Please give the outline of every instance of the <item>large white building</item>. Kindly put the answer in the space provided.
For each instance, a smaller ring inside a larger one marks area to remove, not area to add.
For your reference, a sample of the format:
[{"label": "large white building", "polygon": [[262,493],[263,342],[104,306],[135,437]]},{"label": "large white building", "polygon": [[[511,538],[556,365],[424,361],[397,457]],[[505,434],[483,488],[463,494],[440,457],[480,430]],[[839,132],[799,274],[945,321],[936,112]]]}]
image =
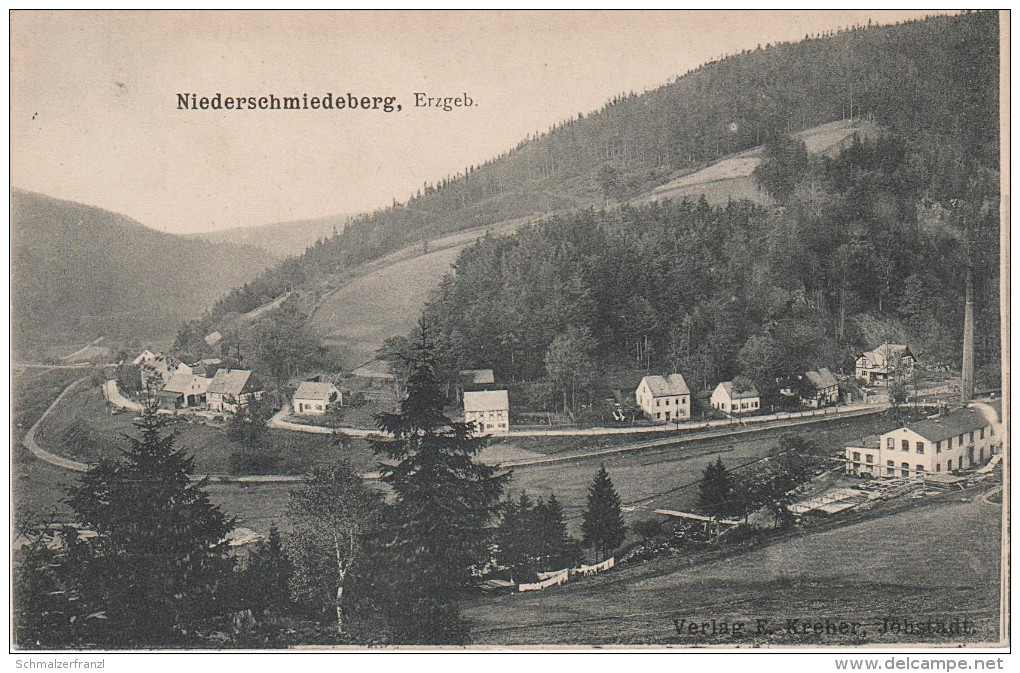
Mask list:
[{"label": "large white building", "polygon": [[636,390],[635,397],[637,404],[650,420],[661,423],[691,419],[691,392],[681,374],[675,373],[664,377],[656,375],[645,376],[641,381]]},{"label": "large white building", "polygon": [[1001,429],[995,409],[983,404],[975,404],[969,407],[907,425],[879,436],[873,435],[846,446],[846,471],[851,474],[879,477],[921,477],[929,473],[946,473],[978,466],[1000,451],[1002,446]]},{"label": "large white building", "polygon": [[465,391],[463,400],[464,406],[465,422],[474,423],[477,434],[496,435],[507,435],[509,431],[509,403],[507,390],[487,390],[483,391]]}]

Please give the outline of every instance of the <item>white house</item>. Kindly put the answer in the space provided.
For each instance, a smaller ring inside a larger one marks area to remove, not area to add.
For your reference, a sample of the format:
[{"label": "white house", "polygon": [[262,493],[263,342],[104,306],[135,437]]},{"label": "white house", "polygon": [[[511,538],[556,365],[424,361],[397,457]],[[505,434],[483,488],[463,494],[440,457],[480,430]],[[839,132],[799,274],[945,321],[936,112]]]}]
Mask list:
[{"label": "white house", "polygon": [[755,386],[748,382],[734,382],[730,381],[720,383],[713,392],[711,398],[712,407],[728,414],[743,414],[756,412],[760,410],[760,396]]},{"label": "white house", "polygon": [[887,383],[891,378],[909,376],[913,371],[916,359],[908,346],[900,344],[883,344],[871,351],[865,352],[856,360],[855,369],[855,377],[868,383],[874,383],[878,384]]},{"label": "white house", "polygon": [[250,370],[228,369],[220,369],[215,374],[206,392],[207,405],[210,410],[217,411],[235,412],[252,401],[261,399],[265,393],[257,384]]},{"label": "white house", "polygon": [[293,397],[293,409],[296,414],[317,415],[324,415],[329,404],[342,404],[342,394],[333,384],[308,381],[304,381],[298,387]]},{"label": "white house", "polygon": [[509,403],[507,390],[489,390],[485,391],[466,391],[463,398],[465,418],[465,422],[474,423],[478,434],[499,435],[507,435],[509,431]]},{"label": "white house", "polygon": [[932,473],[946,473],[978,466],[1000,451],[1002,444],[1001,427],[994,412],[988,413],[987,405],[976,404],[969,407],[907,425],[879,436],[870,437],[846,446],[846,472],[854,474],[887,477],[920,477]]},{"label": "white house", "polygon": [[636,390],[635,397],[638,405],[650,419],[656,422],[669,422],[689,419],[691,414],[691,392],[681,374],[675,373],[667,376],[652,375],[643,377]]}]

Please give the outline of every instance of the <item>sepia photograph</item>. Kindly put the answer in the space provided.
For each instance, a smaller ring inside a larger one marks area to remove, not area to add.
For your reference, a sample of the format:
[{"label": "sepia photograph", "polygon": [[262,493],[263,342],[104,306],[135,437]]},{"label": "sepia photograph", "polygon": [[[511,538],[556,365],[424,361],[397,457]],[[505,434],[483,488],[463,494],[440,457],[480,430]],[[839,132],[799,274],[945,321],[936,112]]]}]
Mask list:
[{"label": "sepia photograph", "polygon": [[1009,636],[1009,11],[207,11],[10,11],[10,652],[22,667],[43,667],[42,652],[103,668],[102,652],[414,652],[693,651],[717,657],[828,654],[838,668],[1001,668]]}]

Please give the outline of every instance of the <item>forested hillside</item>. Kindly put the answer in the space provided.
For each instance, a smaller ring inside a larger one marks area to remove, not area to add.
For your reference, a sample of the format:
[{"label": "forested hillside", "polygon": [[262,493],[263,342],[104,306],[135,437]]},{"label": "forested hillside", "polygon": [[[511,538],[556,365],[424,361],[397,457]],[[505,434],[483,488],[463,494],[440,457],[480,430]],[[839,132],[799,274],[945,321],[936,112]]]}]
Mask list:
[{"label": "forested hillside", "polygon": [[781,200],[781,208],[765,208],[742,202],[714,209],[705,202],[668,202],[554,218],[509,238],[485,239],[464,251],[428,309],[429,319],[445,336],[451,369],[491,365],[507,379],[544,380],[554,386],[579,385],[592,394],[599,389],[596,373],[619,367],[652,371],[681,371],[698,390],[741,374],[752,379],[766,396],[776,391],[776,379],[821,366],[851,371],[854,355],[885,340],[907,340],[926,364],[958,365],[967,267],[972,267],[977,308],[979,363],[998,365],[998,176],[996,171],[970,163],[972,171],[957,174],[894,135],[854,144],[835,158],[810,158],[793,141],[770,143],[759,177]]},{"label": "forested hillside", "polygon": [[340,214],[317,218],[260,225],[239,227],[195,234],[191,236],[215,243],[232,243],[253,246],[264,250],[276,259],[294,255],[299,255],[320,239],[328,239],[342,230],[349,216]]},{"label": "forested hillside", "polygon": [[11,276],[12,332],[16,347],[66,339],[78,342],[101,336],[121,338],[170,338],[183,321],[198,317],[219,297],[258,274],[271,260],[263,251],[245,246],[209,243],[152,230],[124,216],[81,204],[17,190],[12,193]]},{"label": "forested hillside", "polygon": [[927,163],[940,162],[953,171],[960,159],[997,167],[998,119],[998,17],[994,11],[931,19],[894,26],[860,27],[791,44],[768,45],[701,66],[661,88],[642,94],[620,94],[599,111],[566,120],[541,133],[536,132],[507,153],[433,183],[428,183],[407,201],[354,219],[340,234],[310,249],[299,260],[288,260],[229,297],[214,313],[249,310],[283,291],[416,242],[429,240],[447,232],[558,210],[620,202],[721,157],[828,121],[864,116],[914,144],[914,155]]}]

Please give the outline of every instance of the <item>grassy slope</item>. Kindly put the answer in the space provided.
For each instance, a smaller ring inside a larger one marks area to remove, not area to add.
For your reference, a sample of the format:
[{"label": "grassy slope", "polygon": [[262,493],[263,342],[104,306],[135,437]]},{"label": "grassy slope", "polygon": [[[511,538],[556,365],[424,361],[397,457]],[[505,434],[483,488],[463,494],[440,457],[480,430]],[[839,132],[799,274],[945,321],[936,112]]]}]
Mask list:
[{"label": "grassy slope", "polygon": [[[100,457],[116,457],[125,444],[121,434],[136,435],[131,413],[120,413],[111,417],[101,393],[96,387],[71,395],[41,426],[38,438],[41,444],[51,452],[80,460],[93,461]],[[196,468],[199,473],[229,474],[229,456],[241,446],[227,438],[225,429],[183,422],[173,426],[178,432],[178,446],[189,449],[196,459]],[[286,474],[301,474],[313,466],[339,455],[326,436],[305,434],[279,430],[268,430],[269,436],[285,447],[278,472]],[[101,440],[93,451],[74,451],[67,441],[74,429],[84,423],[88,425]],[[374,470],[377,464],[365,442],[355,442],[348,456],[360,470]]]},{"label": "grassy slope", "polygon": [[[976,622],[980,632],[961,638],[973,642],[997,641],[1000,556],[1000,508],[980,501],[972,491],[964,502],[958,492],[893,514],[831,529],[792,536],[758,548],[691,565],[689,559],[659,559],[541,593],[505,596],[476,603],[466,610],[475,644],[696,644],[776,643],[785,645],[832,646],[871,642],[940,642],[957,638],[880,635],[879,626],[885,616],[918,620],[966,617]],[[786,619],[844,619],[866,623],[864,637],[815,635],[726,638],[679,636],[675,631],[673,617],[699,620],[750,620],[766,617],[775,628],[784,625]]]}]

